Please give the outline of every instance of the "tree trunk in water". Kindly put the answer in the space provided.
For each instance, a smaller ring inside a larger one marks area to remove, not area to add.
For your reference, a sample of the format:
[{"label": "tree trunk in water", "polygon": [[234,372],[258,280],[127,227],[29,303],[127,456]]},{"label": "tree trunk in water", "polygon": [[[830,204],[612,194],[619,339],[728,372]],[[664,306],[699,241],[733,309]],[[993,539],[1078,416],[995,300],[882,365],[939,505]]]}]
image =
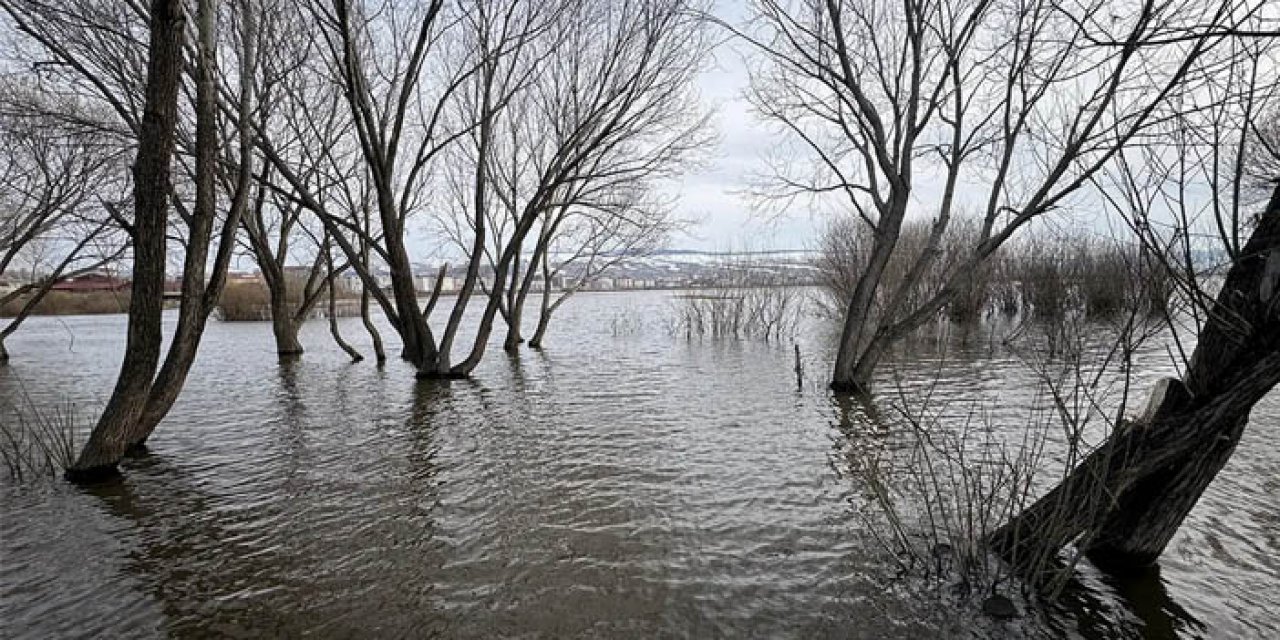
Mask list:
[{"label": "tree trunk in water", "polygon": [[[1026,558],[1043,557],[1085,533],[1084,550],[1101,565],[1114,570],[1144,567],[1156,561],[1209,484],[1228,461],[1244,431],[1251,407],[1280,381],[1280,323],[1275,304],[1280,298],[1280,190],[1278,186],[1252,235],[1231,268],[1198,340],[1184,383],[1175,383],[1152,401],[1153,408],[1139,423],[1122,425],[1113,436],[1052,491],[994,534],[992,545],[1002,553]],[[1063,496],[1072,496],[1095,507],[1089,512]]]},{"label": "tree trunk in water", "polygon": [[71,480],[88,480],[115,473],[116,465],[137,436],[138,420],[146,405],[162,346],[161,318],[163,307],[166,226],[171,183],[170,164],[174,149],[178,94],[183,62],[184,20],[183,3],[178,0],[154,0],[151,5],[147,80],[144,109],[134,169],[133,278],[125,354],[115,388],[87,443],[67,475]]},{"label": "tree trunk in water", "polygon": [[529,343],[530,347],[536,349],[542,349],[545,336],[551,317],[551,312],[544,310],[540,313],[538,323],[534,333]]},{"label": "tree trunk in water", "polygon": [[439,368],[441,359],[447,359],[447,354],[442,353],[442,347],[438,348],[426,320],[418,306],[416,290],[413,281],[411,264],[402,241],[393,234],[388,233],[387,238],[389,261],[394,299],[401,321],[400,332],[403,342],[401,357],[408,361],[421,371],[432,372]]},{"label": "tree trunk in water", "polygon": [[191,319],[185,329],[180,325],[164,361],[151,388],[146,405],[138,420],[137,428],[129,444],[129,449],[135,449],[142,446],[171,409],[181,392],[191,368],[194,363],[205,326],[207,322],[207,314],[200,317]]},{"label": "tree trunk in water", "polygon": [[[183,270],[182,299],[177,327],[164,362],[151,386],[146,404],[128,443],[130,450],[141,447],[168,413],[179,396],[195,359],[221,280],[216,267],[210,282],[206,284],[206,272],[214,222],[217,216],[216,199],[216,166],[219,149],[217,134],[216,40],[217,10],[213,0],[199,0],[197,11],[197,33],[199,37],[196,98],[195,204],[192,212]],[[237,224],[228,220],[229,227],[234,230]]]},{"label": "tree trunk in water", "polygon": [[350,357],[353,362],[358,362],[363,360],[363,355],[343,339],[340,332],[337,319],[336,296],[332,286],[329,286],[328,303],[329,326],[331,335],[336,344]]},{"label": "tree trunk in water", "polygon": [[278,355],[284,357],[295,356],[304,353],[304,349],[298,338],[300,323],[295,320],[285,295],[279,295],[279,301],[277,301],[277,294],[273,291],[271,295],[271,313],[272,327]]},{"label": "tree trunk in water", "polygon": [[[890,208],[895,214],[882,220],[882,228],[877,231],[874,246],[866,270],[859,279],[846,310],[830,388],[834,391],[844,393],[869,393],[871,385],[871,372],[869,366],[859,366],[865,359],[864,349],[872,340],[870,333],[877,329],[877,320],[874,316],[875,300],[886,268],[898,241],[899,231],[905,214],[906,196],[895,192]],[[868,361],[872,367],[878,359],[878,353]]]},{"label": "tree trunk in water", "polygon": [[[1028,581],[1039,582],[1045,569],[1052,567],[1059,548],[1083,536],[1086,549],[1103,538],[1099,533],[1128,493],[1143,486],[1145,481],[1191,456],[1241,424],[1239,419],[1280,380],[1280,352],[1272,352],[1254,366],[1237,374],[1228,389],[1195,409],[1169,416],[1149,425],[1125,425],[1074,469],[1065,480],[991,535],[988,541],[991,547],[1013,565]],[[1167,541],[1182,519],[1163,518],[1159,537]],[[1133,530],[1122,532],[1121,540],[1139,541]],[[1138,504],[1140,508],[1158,511],[1164,505]],[[1168,488],[1191,488],[1195,483],[1178,482]],[[1198,495],[1176,498],[1194,503]],[[1189,473],[1200,473],[1204,469],[1192,469]]]},{"label": "tree trunk in water", "polygon": [[548,262],[547,253],[544,249],[539,259],[543,282],[543,286],[541,294],[539,320],[533,336],[529,343],[531,348],[542,349],[546,332],[555,309],[558,304],[553,305],[551,299],[551,291],[553,279]]},{"label": "tree trunk in water", "polygon": [[325,285],[327,289],[329,327],[331,335],[336,344],[355,362],[363,361],[363,355],[344,340],[340,332],[337,317],[336,290],[334,265],[332,256],[327,245],[324,249],[329,276]]},{"label": "tree trunk in water", "polygon": [[1116,498],[1116,502],[1100,529],[1086,547],[1087,554],[1096,565],[1112,571],[1129,571],[1154,564],[1167,546],[1181,524],[1220,470],[1226,465],[1243,434],[1247,421],[1247,415],[1231,416],[1212,428],[1219,435],[1142,479]]},{"label": "tree trunk in water", "polygon": [[10,358],[9,354],[5,345],[4,338],[0,336],[0,366],[8,363]]},{"label": "tree trunk in water", "polygon": [[523,341],[520,330],[522,319],[523,296],[520,296],[521,300],[509,308],[507,317],[508,323],[508,330],[504,342],[504,350],[512,353],[516,352]]},{"label": "tree trunk in water", "polygon": [[367,289],[362,289],[360,307],[360,311],[363,324],[371,339],[376,359],[379,364],[385,363],[387,358],[380,333],[372,321],[370,315],[370,296]]},{"label": "tree trunk in water", "polygon": [[[1153,413],[1153,420],[1183,412],[1227,390],[1223,385],[1238,372],[1256,364],[1262,357],[1280,348],[1280,321],[1273,307],[1280,288],[1280,186],[1276,188],[1259,223],[1230,270],[1192,356],[1184,386],[1164,395]],[[1229,416],[1204,437],[1201,445],[1117,497],[1117,506],[1086,550],[1098,564],[1120,570],[1153,564],[1215,476],[1228,462],[1248,423],[1248,410],[1237,416]]]}]

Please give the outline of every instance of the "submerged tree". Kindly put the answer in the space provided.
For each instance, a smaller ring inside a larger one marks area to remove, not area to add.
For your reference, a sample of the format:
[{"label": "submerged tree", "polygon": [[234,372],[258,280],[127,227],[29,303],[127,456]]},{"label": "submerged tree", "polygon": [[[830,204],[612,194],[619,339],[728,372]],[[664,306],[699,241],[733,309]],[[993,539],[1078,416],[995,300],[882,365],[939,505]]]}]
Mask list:
[{"label": "submerged tree", "polygon": [[[15,314],[0,331],[0,363],[7,362],[9,355],[3,341],[15,332],[58,282],[108,266],[124,250],[109,210],[118,205],[118,187],[122,173],[121,148],[107,137],[68,121],[67,117],[55,117],[32,89],[11,84],[0,102],[0,276],[13,278],[20,269],[25,272],[22,282],[0,296],[0,305],[19,305]],[[77,110],[62,106],[62,116],[78,116]]]},{"label": "submerged tree", "polygon": [[[319,158],[304,158],[306,149],[313,149],[331,140],[334,129],[347,126],[347,121],[334,117],[301,124],[287,107],[287,97],[301,93],[334,103],[335,94],[308,93],[315,80],[300,72],[309,57],[320,53],[306,33],[308,27],[294,3],[281,0],[241,0],[232,16],[250,27],[239,41],[223,47],[234,56],[255,55],[250,64],[221,73],[222,94],[234,96],[246,87],[256,97],[254,119],[259,128],[291,141],[286,152],[298,157],[301,179],[311,184],[324,176]],[[241,218],[246,246],[258,266],[266,296],[278,355],[295,356],[305,351],[298,338],[299,328],[317,306],[334,275],[326,270],[325,252],[320,250],[321,227],[305,206],[274,184],[270,165],[261,168],[253,178],[253,195]],[[224,106],[230,130],[222,138],[231,140],[238,119],[234,111]],[[228,195],[235,191],[234,175],[224,171],[220,181]],[[227,166],[235,166],[238,160],[232,155],[226,158]],[[241,75],[245,70],[253,73],[247,83]],[[308,250],[315,250],[308,265],[305,258]],[[270,55],[256,55],[260,51],[268,51]]]},{"label": "submerged tree", "polygon": [[[111,127],[136,144],[136,160],[133,167],[134,215],[116,217],[131,238],[133,283],[125,355],[115,388],[88,442],[67,475],[74,479],[92,479],[112,472],[128,450],[142,445],[176,401],[192,365],[208,318],[217,302],[234,248],[234,238],[247,197],[250,174],[248,130],[236,130],[238,162],[233,172],[234,195],[224,213],[215,206],[220,165],[217,117],[219,99],[216,80],[217,8],[208,0],[197,5],[197,42],[189,46],[186,40],[187,14],[183,1],[155,0],[147,10],[139,6],[81,0],[73,13],[39,2],[13,1],[1,3],[19,30],[62,64],[57,80],[111,114]],[[182,111],[179,100],[186,62],[194,58],[195,76],[194,141],[185,146],[193,150],[194,203],[188,204],[172,170],[181,135]],[[183,247],[182,298],[176,330],[163,361],[161,317],[169,233],[177,233]],[[252,90],[241,90],[235,108],[245,120],[251,112]],[[249,46],[239,60],[242,78],[251,78],[255,51]],[[138,86],[133,70],[139,60],[146,66],[145,86]],[[139,43],[139,23],[147,25],[147,45]],[[253,24],[242,21],[237,35],[245,36]],[[169,214],[173,208],[181,215],[172,221]]]},{"label": "submerged tree", "polygon": [[[1114,434],[1057,486],[994,534],[990,542],[1016,565],[1026,570],[1029,558],[1046,557],[1074,540],[1098,564],[1126,570],[1154,563],[1240,442],[1254,404],[1280,383],[1280,170],[1280,140],[1274,125],[1278,96],[1270,42],[1248,40],[1232,43],[1224,63],[1217,68],[1219,81],[1197,96],[1201,106],[1164,123],[1141,146],[1130,151],[1099,181],[1111,207],[1127,220],[1135,236],[1177,284],[1180,310],[1167,318],[1183,372],[1180,379],[1162,380],[1138,421],[1121,420]],[[1194,333],[1194,346],[1185,345],[1184,333]],[[1225,267],[1225,280],[1214,282]]]},{"label": "submerged tree", "polygon": [[[1267,2],[1254,0],[1207,3],[1138,2],[1121,8],[1100,0],[1070,5],[1045,1],[961,0],[856,1],[838,0],[756,0],[754,21],[736,32],[762,54],[752,73],[752,100],[759,111],[788,135],[802,161],[779,161],[771,196],[834,198],[870,230],[872,241],[843,315],[843,328],[831,383],[837,391],[868,391],[875,367],[892,345],[936,316],[998,248],[1032,220],[1067,207],[1092,178],[1147,129],[1189,105],[1196,90],[1212,78],[1225,44],[1262,12]],[[916,301],[910,294],[938,256],[958,206],[977,210],[980,230],[937,292]],[[885,275],[907,219],[918,215],[931,225],[926,244],[895,282]]]},{"label": "submerged tree", "polygon": [[147,83],[137,156],[134,166],[134,214],[130,228],[133,257],[133,284],[125,354],[116,386],[90,441],[74,468],[73,478],[114,467],[136,436],[136,426],[141,418],[160,357],[162,342],[160,324],[162,308],[165,258],[165,234],[168,218],[168,201],[172,186],[170,166],[175,144],[178,115],[178,93],[181,82],[185,21],[185,13],[181,0],[156,0],[151,7],[151,38],[148,50]]},{"label": "submerged tree", "polygon": [[[489,145],[486,210],[479,213],[471,201],[469,171],[452,176],[452,190],[466,216],[442,211],[439,227],[475,266],[487,266],[496,277],[486,288],[508,326],[503,348],[514,351],[522,341],[522,318],[527,299],[540,275],[544,284],[536,336],[543,336],[555,310],[566,297],[620,258],[650,251],[677,222],[669,203],[654,193],[657,183],[684,168],[708,141],[705,116],[692,89],[709,47],[703,23],[689,12],[696,7],[686,0],[626,0],[622,2],[581,1],[563,3],[562,12],[547,30],[545,50],[538,58],[538,68],[495,119]],[[549,289],[572,261],[583,267],[553,301]],[[461,167],[474,168],[478,157],[475,145],[466,145],[458,152]]]},{"label": "submerged tree", "polygon": [[[566,203],[599,212],[619,199],[605,195],[627,180],[657,176],[675,150],[695,145],[696,138],[681,135],[692,75],[705,51],[700,19],[687,13],[684,0],[638,0],[621,7],[602,2],[505,0],[501,2],[309,3],[324,56],[313,70],[337,83],[283,95],[295,126],[288,133],[259,129],[257,143],[272,167],[277,190],[305,206],[319,221],[402,340],[402,354],[424,378],[468,376],[482,359],[497,316],[522,306],[535,274],[525,243],[540,221]],[[465,276],[441,326],[429,320],[440,299],[440,271],[431,297],[423,306],[408,249],[410,220],[425,211],[456,222],[456,242],[466,250]],[[475,298],[484,302],[473,336],[463,331],[464,312]],[[389,293],[381,290],[374,268],[382,264],[390,271]],[[430,197],[450,187],[456,201],[447,205],[433,203]],[[305,171],[322,166],[323,178],[308,181]],[[341,114],[324,95],[340,97]],[[487,263],[495,273],[490,280],[482,271]]]}]

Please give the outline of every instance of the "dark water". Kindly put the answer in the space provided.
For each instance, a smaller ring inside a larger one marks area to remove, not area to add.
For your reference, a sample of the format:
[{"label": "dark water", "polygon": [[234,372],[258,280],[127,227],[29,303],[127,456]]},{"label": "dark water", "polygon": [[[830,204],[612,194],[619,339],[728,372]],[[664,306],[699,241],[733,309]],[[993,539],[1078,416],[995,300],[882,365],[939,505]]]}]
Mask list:
[{"label": "dark water", "polygon": [[[0,483],[0,638],[88,637],[868,637],[1273,637],[1280,632],[1280,532],[1280,455],[1271,442],[1280,413],[1274,396],[1259,407],[1237,455],[1204,497],[1166,555],[1159,576],[1115,585],[1083,565],[1080,584],[1059,608],[1034,608],[1012,624],[989,621],[971,604],[942,604],[928,585],[897,576],[867,529],[868,494],[846,453],[884,435],[851,426],[821,387],[820,338],[801,341],[810,376],[797,391],[791,344],[675,339],[664,326],[670,303],[665,293],[580,295],[565,306],[544,353],[525,351],[514,359],[493,351],[471,381],[418,383],[404,364],[347,363],[317,322],[303,331],[309,351],[301,360],[278,364],[267,324],[212,324],[181,402],[153,439],[150,455],[129,462],[123,482],[82,490],[57,482]],[[71,400],[89,416],[109,393],[122,348],[124,317],[33,318],[8,344],[14,361],[0,376],[7,397],[25,390],[39,405]],[[940,380],[934,400],[993,403],[990,419],[1013,428],[1036,386],[1021,360],[985,349],[981,336],[941,357],[926,349],[885,374],[900,381]],[[1162,373],[1154,348],[1143,381]],[[355,321],[343,321],[349,338],[360,342]]]}]

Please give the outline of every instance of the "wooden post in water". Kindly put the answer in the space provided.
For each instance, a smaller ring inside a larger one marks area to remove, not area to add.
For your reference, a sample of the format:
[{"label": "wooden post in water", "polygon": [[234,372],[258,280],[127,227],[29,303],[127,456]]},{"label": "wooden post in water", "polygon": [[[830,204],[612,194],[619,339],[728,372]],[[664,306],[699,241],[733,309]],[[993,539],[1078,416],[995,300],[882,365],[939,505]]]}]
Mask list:
[{"label": "wooden post in water", "polygon": [[800,349],[798,343],[793,343],[795,360],[794,370],[796,375],[797,385],[797,391],[803,391],[803,369]]}]

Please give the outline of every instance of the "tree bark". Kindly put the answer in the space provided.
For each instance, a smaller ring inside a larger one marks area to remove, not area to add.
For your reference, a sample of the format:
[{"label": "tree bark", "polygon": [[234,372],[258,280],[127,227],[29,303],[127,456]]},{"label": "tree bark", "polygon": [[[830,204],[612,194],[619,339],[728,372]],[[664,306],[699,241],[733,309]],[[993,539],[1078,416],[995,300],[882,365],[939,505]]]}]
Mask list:
[{"label": "tree bark", "polygon": [[272,328],[278,355],[282,357],[288,357],[300,355],[305,351],[298,338],[300,323],[295,320],[287,300],[281,306],[276,303],[274,292],[272,296],[271,312]]},{"label": "tree bark", "polygon": [[258,261],[262,278],[267,289],[273,331],[278,355],[285,357],[303,354],[304,350],[298,339],[300,324],[295,318],[293,305],[289,299],[288,284],[281,265],[272,256],[265,254],[258,254]]},{"label": "tree bark", "polygon": [[[1280,350],[1280,319],[1273,308],[1280,282],[1280,186],[1277,186],[1258,224],[1226,278],[1210,317],[1200,336],[1185,378],[1185,393],[1167,393],[1153,416],[1158,423],[1160,417],[1183,413],[1230,389],[1225,386],[1238,372],[1250,368],[1269,353]],[[1155,562],[1209,484],[1229,460],[1247,425],[1248,411],[1227,418],[1204,434],[1202,444],[1117,497],[1117,505],[1087,550],[1094,562],[1118,570],[1147,566]]]},{"label": "tree bark", "polygon": [[325,281],[327,289],[329,329],[334,342],[344,351],[353,362],[363,361],[363,355],[343,339],[340,332],[337,316],[336,289],[335,279],[338,275],[335,271],[331,252],[327,242],[323,246],[325,260],[328,270],[328,276]]},{"label": "tree bark", "polygon": [[368,290],[362,287],[360,303],[360,310],[362,322],[371,339],[376,360],[380,364],[385,363],[387,358],[380,333],[372,321],[370,314],[370,298]]},{"label": "tree bark", "polygon": [[509,307],[507,315],[508,328],[504,342],[504,349],[506,352],[513,353],[517,351],[521,343],[524,342],[520,329],[522,321],[522,316],[524,296],[518,294],[516,303]]},{"label": "tree bark", "polygon": [[544,306],[539,315],[539,320],[532,337],[529,342],[530,347],[536,349],[541,349],[543,345],[545,337],[551,318],[551,313]]},{"label": "tree bark", "polygon": [[889,261],[897,244],[901,226],[906,213],[906,196],[903,189],[895,189],[888,206],[888,212],[880,221],[880,228],[876,231],[874,247],[865,271],[859,279],[846,310],[830,388],[835,392],[864,394],[870,392],[873,370],[881,353],[879,349],[869,353],[864,350],[869,344],[874,346],[873,332],[879,328],[875,312],[875,300]]},{"label": "tree bark", "polygon": [[133,281],[125,353],[115,388],[85,447],[66,475],[73,480],[90,480],[115,473],[117,464],[136,437],[138,421],[146,404],[162,347],[161,317],[163,308],[166,226],[171,182],[170,165],[175,145],[178,93],[183,65],[184,19],[183,3],[179,0],[155,0],[151,3],[147,82],[137,156],[133,170],[135,214],[131,230],[133,238]]},{"label": "tree bark", "polygon": [[1232,266],[1197,343],[1184,382],[1165,394],[1143,420],[1123,426],[1056,488],[995,533],[991,545],[1024,570],[1028,559],[1043,558],[1083,534],[1084,550],[1100,565],[1112,570],[1140,569],[1156,561],[1217,473],[1224,467],[1242,436],[1252,406],[1280,382],[1280,318],[1275,309],[1280,296],[1280,189],[1278,185],[1254,232]]},{"label": "tree bark", "polygon": [[217,8],[212,0],[199,0],[197,7],[197,32],[199,39],[197,50],[196,98],[195,199],[183,268],[182,298],[177,327],[164,361],[150,389],[147,401],[128,444],[131,449],[141,447],[177,401],[192,367],[210,314],[225,282],[225,271],[229,263],[231,247],[248,194],[249,159],[243,152],[249,146],[241,130],[241,165],[237,194],[228,211],[218,258],[207,282],[206,276],[214,226],[217,216],[217,168],[219,149],[217,126],[218,99],[216,58]]}]

